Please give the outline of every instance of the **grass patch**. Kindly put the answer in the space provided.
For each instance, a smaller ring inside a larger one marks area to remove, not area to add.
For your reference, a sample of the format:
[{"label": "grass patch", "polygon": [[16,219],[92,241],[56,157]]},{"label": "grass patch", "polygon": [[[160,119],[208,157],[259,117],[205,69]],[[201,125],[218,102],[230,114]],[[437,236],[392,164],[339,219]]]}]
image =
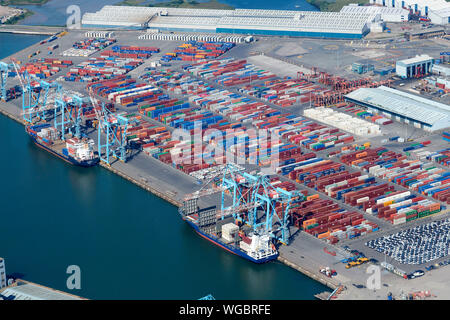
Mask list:
[{"label": "grass patch", "polygon": [[42,5],[48,2],[50,0],[0,0],[0,5],[5,5],[3,6],[12,5]]},{"label": "grass patch", "polygon": [[339,11],[345,6],[352,3],[365,4],[367,4],[367,0],[305,0],[309,3],[313,5],[322,11],[331,12],[337,12]]},{"label": "grass patch", "polygon": [[10,19],[6,22],[5,21],[4,25],[13,25],[26,18],[34,14],[34,12],[25,9],[25,12]]}]

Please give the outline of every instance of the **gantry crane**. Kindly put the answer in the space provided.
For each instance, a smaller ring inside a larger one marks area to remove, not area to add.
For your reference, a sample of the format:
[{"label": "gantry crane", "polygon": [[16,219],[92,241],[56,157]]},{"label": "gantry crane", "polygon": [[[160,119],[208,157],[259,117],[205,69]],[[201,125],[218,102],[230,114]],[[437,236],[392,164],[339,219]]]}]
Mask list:
[{"label": "gantry crane", "polygon": [[[185,197],[183,205],[180,209],[181,215],[188,215],[198,212],[198,201],[199,197],[212,194],[216,192],[222,192],[221,205],[220,210],[216,212],[216,219],[223,219],[232,215],[235,220],[248,224],[256,232],[263,232],[285,244],[289,243],[289,226],[290,222],[289,215],[290,206],[295,201],[303,201],[304,197],[300,192],[296,191],[290,192],[272,185],[267,175],[252,175],[237,167],[232,163],[227,164],[222,172],[222,180],[220,186],[212,187],[209,189],[204,189],[205,185],[198,191]],[[228,206],[225,205],[227,195],[231,197],[232,204]],[[210,182],[218,176],[218,175],[210,179]]]},{"label": "gantry crane", "polygon": [[77,138],[81,138],[81,127],[83,110],[83,106],[86,102],[86,98],[80,96],[75,94],[69,93],[63,91],[56,97],[55,102],[54,115],[55,127],[63,133],[67,128],[71,134]]},{"label": "gantry crane", "polygon": [[0,96],[1,100],[6,101],[7,99],[7,93],[6,95],[7,89],[7,82],[9,71],[9,70],[11,67],[11,65],[0,61]]},{"label": "gantry crane", "polygon": [[[21,82],[23,90],[22,101],[22,112],[23,118],[27,123],[32,123],[35,116],[39,117],[41,119],[46,120],[48,111],[54,110],[59,107],[56,102],[63,93],[61,84],[54,82],[48,82],[29,74],[25,70]],[[48,99],[50,93],[54,94],[55,103],[49,104]]]},{"label": "gantry crane", "polygon": [[[109,165],[111,164],[110,159],[111,155],[124,162],[127,160],[127,149],[128,145],[126,136],[129,124],[138,121],[134,119],[129,119],[123,115],[111,112],[105,105],[105,103],[99,104],[97,100],[90,94],[90,98],[98,121],[98,151],[100,160]],[[103,143],[102,135],[107,135],[105,140]]]},{"label": "gantry crane", "polygon": [[7,101],[8,96],[8,89],[7,87],[8,79],[10,71],[14,70],[16,74],[16,76],[19,80],[23,90],[23,85],[22,80],[20,76],[19,71],[16,65],[16,60],[12,58],[11,59],[12,63],[10,64],[3,62],[0,61],[0,100]]}]

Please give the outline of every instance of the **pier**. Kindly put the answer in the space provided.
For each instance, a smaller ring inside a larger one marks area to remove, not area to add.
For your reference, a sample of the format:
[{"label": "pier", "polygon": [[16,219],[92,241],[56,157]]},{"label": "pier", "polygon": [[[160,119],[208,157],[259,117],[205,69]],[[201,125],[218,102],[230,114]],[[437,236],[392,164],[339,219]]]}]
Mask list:
[{"label": "pier", "polygon": [[52,35],[56,33],[64,31],[67,28],[63,27],[43,26],[14,25],[1,25],[0,28],[0,32],[3,33],[24,34],[37,35]]}]

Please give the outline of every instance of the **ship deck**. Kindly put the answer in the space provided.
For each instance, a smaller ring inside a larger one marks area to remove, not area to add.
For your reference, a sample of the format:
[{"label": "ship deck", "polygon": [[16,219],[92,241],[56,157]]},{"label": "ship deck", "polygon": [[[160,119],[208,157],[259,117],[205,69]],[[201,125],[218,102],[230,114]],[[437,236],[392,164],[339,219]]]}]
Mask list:
[{"label": "ship deck", "polygon": [[60,154],[62,154],[62,149],[66,147],[66,145],[65,141],[61,140],[56,140],[58,141],[54,141],[53,143],[49,148],[56,152]]}]

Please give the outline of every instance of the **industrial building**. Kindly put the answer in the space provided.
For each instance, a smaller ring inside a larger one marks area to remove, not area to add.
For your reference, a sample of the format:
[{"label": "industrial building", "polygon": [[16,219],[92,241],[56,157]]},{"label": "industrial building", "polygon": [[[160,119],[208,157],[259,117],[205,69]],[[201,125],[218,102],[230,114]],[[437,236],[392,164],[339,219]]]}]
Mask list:
[{"label": "industrial building", "polygon": [[0,289],[6,287],[7,283],[6,282],[6,270],[5,263],[4,259],[0,257]]},{"label": "industrial building", "polygon": [[409,10],[404,9],[400,7],[391,7],[369,6],[360,6],[356,4],[350,4],[342,8],[340,12],[345,13],[371,14],[378,15],[379,13],[381,20],[387,22],[403,22],[409,20]]},{"label": "industrial building", "polygon": [[224,10],[169,8],[119,6],[104,6],[101,10],[94,13],[84,13],[82,20],[83,27],[109,28],[120,28],[143,29],[148,28],[152,30],[165,31],[240,34],[290,36],[325,38],[358,39],[363,38],[369,31],[368,23],[380,20],[380,14],[370,13],[294,11],[282,10],[262,10],[246,9]]},{"label": "industrial building", "polygon": [[441,89],[449,90],[450,88],[450,78],[438,77],[429,77],[424,80],[428,83],[428,84],[434,87]]},{"label": "industrial building", "polygon": [[13,284],[0,290],[0,295],[7,299],[16,300],[85,300],[78,296],[77,296],[53,289],[40,285],[26,281],[22,280],[18,280]]},{"label": "industrial building", "polygon": [[450,106],[401,91],[383,86],[376,88],[361,88],[356,90],[345,96],[346,100],[361,106],[367,107],[369,111],[381,113],[395,120],[411,124],[416,127],[430,132],[443,129],[450,127]]},{"label": "industrial building", "polygon": [[437,75],[446,77],[450,77],[450,67],[442,65],[436,65],[436,64],[432,66],[431,71],[432,73]]},{"label": "industrial building", "polygon": [[441,27],[435,27],[433,28],[429,28],[412,32],[406,32],[405,34],[405,38],[410,41],[420,39],[424,39],[436,37],[440,37],[445,35],[445,29]]},{"label": "industrial building", "polygon": [[431,72],[431,68],[434,63],[434,59],[427,55],[419,55],[409,59],[401,60],[396,62],[396,74],[404,79],[409,78],[426,75]]},{"label": "industrial building", "polygon": [[177,41],[201,41],[224,42],[231,42],[236,43],[251,42],[254,38],[250,36],[248,37],[240,36],[224,36],[215,34],[207,33],[204,34],[200,33],[193,33],[189,34],[179,33],[162,33],[148,32],[138,36],[138,39],[154,40]]},{"label": "industrial building", "polygon": [[445,0],[369,0],[369,4],[375,4],[384,6],[389,7],[400,8],[404,8],[409,10],[413,13],[423,18],[428,18],[432,23],[444,25],[450,23],[450,3]]}]

